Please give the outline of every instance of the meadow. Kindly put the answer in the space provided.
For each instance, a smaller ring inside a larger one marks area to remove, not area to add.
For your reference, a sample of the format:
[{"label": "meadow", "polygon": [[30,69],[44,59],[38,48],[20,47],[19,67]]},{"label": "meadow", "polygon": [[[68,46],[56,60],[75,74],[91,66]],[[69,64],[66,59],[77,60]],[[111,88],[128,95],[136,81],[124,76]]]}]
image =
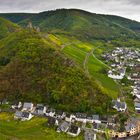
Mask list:
[{"label": "meadow", "polygon": [[78,137],[72,137],[66,134],[61,133],[57,133],[55,130],[55,128],[49,128],[46,126],[47,122],[47,119],[45,118],[34,117],[32,120],[24,122],[15,120],[12,118],[14,118],[13,114],[5,113],[0,113],[0,140],[83,140],[83,136],[82,134]]},{"label": "meadow", "polygon": [[[97,82],[100,86],[104,88],[104,90],[108,95],[109,96],[114,99],[118,97],[119,90],[116,84],[113,79],[112,79],[107,76],[107,72],[110,68],[109,66],[104,63],[101,59],[101,56],[105,50],[106,52],[108,48],[105,47],[103,43],[98,41],[86,42],[79,41],[79,40],[73,37],[69,37],[65,36],[58,34],[60,35],[51,35],[50,38],[53,41],[55,37],[55,43],[58,44],[69,44],[71,45],[67,45],[63,48],[62,52],[73,60],[85,71],[84,64],[91,78]],[[86,63],[85,64],[85,60],[87,56],[92,50],[94,52],[90,54]]]}]

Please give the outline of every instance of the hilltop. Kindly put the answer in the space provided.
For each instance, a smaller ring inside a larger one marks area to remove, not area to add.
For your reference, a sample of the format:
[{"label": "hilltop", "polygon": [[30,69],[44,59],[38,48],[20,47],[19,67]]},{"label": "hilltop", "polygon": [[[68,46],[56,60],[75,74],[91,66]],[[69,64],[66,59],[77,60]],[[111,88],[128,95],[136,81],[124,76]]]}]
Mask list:
[{"label": "hilltop", "polygon": [[[107,51],[112,50],[116,47],[140,47],[139,37],[140,23],[138,22],[127,19],[121,17],[97,14],[87,12],[82,10],[74,9],[60,9],[58,10],[43,12],[36,14],[20,13],[12,14],[0,14],[3,25],[4,32],[1,34],[3,39],[0,42],[0,76],[1,96],[0,98],[7,97],[11,100],[15,100],[19,99],[25,101],[32,101],[36,103],[40,102],[43,103],[48,103],[56,108],[74,112],[74,111],[85,112],[95,112],[103,114],[107,113],[107,107],[111,105],[111,100],[117,98],[120,91],[118,86],[112,79],[107,76],[107,72],[110,68],[102,59],[102,54]],[[33,29],[26,28],[29,22],[35,27],[40,27],[40,32],[37,32]]]},{"label": "hilltop", "polygon": [[[36,103],[48,103],[56,108],[61,109],[68,111],[92,112],[105,113],[108,105],[111,101],[111,99],[100,87],[97,83],[87,77],[81,69],[76,66],[74,62],[56,49],[55,49],[54,44],[42,38],[37,32],[31,31],[22,30],[11,34],[0,42],[0,92],[1,98],[5,97],[12,101],[20,100],[21,101],[32,101]],[[106,102],[103,103],[104,99]]]},{"label": "hilltop", "polygon": [[140,24],[140,23],[135,21],[131,20],[121,17],[105,15],[98,14],[92,13],[86,11],[75,9],[58,9],[58,10],[43,12],[36,14],[8,14],[1,14],[0,16],[1,16],[19,24],[25,27],[28,23],[30,20],[36,26],[40,27],[43,32],[59,33],[68,34],[75,36],[76,36],[81,39],[89,40],[96,39],[101,39],[105,40],[110,39],[114,39],[119,37],[124,38],[139,38]]},{"label": "hilltop", "polygon": [[0,39],[5,37],[9,35],[11,33],[16,31],[20,29],[20,27],[16,24],[9,21],[5,19],[0,17]]}]

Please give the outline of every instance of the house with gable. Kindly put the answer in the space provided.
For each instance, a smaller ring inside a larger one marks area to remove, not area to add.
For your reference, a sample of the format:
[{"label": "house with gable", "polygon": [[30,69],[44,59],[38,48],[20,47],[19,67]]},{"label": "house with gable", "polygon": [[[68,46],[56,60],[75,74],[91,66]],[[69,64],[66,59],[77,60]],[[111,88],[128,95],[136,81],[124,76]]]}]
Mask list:
[{"label": "house with gable", "polygon": [[25,102],[23,105],[22,111],[29,111],[29,112],[33,111],[33,103]]}]

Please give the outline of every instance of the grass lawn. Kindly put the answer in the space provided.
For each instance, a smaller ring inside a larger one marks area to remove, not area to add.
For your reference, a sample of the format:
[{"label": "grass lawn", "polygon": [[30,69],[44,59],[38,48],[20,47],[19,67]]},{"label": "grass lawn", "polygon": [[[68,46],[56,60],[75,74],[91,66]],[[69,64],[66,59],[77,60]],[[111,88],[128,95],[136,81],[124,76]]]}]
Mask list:
[{"label": "grass lawn", "polygon": [[81,50],[80,52],[78,48],[77,50],[74,46],[73,48],[73,45],[69,45],[71,46],[66,46],[63,50],[63,52],[67,55],[69,55],[67,56],[73,59],[73,60],[79,64],[80,64],[81,67],[83,67],[83,63],[85,59],[86,55],[86,52],[85,52]]},{"label": "grass lawn", "polygon": [[13,118],[13,114],[4,113],[0,113],[0,140],[83,140],[83,136],[81,135],[78,137],[74,138],[66,134],[58,133],[52,128],[49,128],[45,126],[47,119],[45,118],[40,118],[34,117],[32,120],[23,122],[19,121],[15,121]]},{"label": "grass lawn", "polygon": [[[105,88],[106,92],[110,97],[114,98],[114,99],[118,97],[119,90],[116,84],[113,80],[113,79],[110,78],[106,75],[108,74],[104,74],[100,71],[104,70],[108,70],[109,68],[108,66],[101,61],[97,59],[94,55],[90,55],[89,59],[88,60],[87,66],[89,73],[92,77],[95,80],[102,86]],[[92,49],[90,48],[95,46],[92,45],[88,47],[88,45],[84,44],[85,45],[79,44],[74,45],[66,46],[63,51],[63,52],[71,58],[81,66],[81,68],[83,68],[83,64],[86,57],[88,51]]]}]

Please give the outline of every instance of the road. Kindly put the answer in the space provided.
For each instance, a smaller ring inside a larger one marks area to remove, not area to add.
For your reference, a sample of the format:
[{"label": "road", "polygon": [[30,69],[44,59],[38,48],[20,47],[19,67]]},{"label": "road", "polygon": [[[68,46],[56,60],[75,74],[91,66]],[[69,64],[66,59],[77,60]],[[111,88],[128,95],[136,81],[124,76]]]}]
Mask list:
[{"label": "road", "polygon": [[95,48],[93,49],[89,52],[88,52],[86,56],[83,64],[84,70],[87,76],[90,77],[89,71],[87,66],[88,60],[90,56],[91,54],[92,56],[94,49],[95,51]]}]

